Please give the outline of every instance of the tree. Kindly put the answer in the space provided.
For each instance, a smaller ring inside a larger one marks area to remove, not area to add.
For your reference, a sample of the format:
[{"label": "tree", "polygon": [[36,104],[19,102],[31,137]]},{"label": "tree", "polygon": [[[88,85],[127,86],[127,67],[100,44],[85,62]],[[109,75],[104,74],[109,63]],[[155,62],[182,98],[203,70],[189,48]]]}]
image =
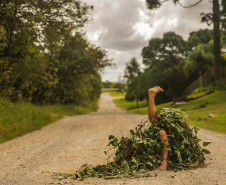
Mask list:
[{"label": "tree", "polygon": [[106,52],[100,48],[89,43],[84,37],[82,28],[88,20],[88,13],[93,7],[79,0],[28,0],[1,0],[0,5],[0,93],[11,98],[11,100],[15,100],[23,98],[34,103],[79,103],[96,100],[99,97],[101,89],[101,81],[99,73],[104,67],[110,65],[111,61],[107,59]]},{"label": "tree", "polygon": [[[205,72],[212,66],[213,66],[213,59],[214,57],[212,52],[213,48],[213,42],[211,41],[207,44],[199,44],[190,54],[184,68],[185,72],[185,75],[188,77],[195,76],[196,78],[196,79],[202,75]],[[203,86],[202,81],[200,81],[200,86]],[[200,79],[202,80],[201,77]]]},{"label": "tree", "polygon": [[[216,80],[220,80],[221,78],[221,50],[220,31],[220,9],[219,0],[212,0],[213,6],[213,14],[212,19],[214,27],[214,56],[215,72],[215,76]],[[153,9],[155,9],[160,8],[163,3],[171,0],[146,0],[147,7],[152,10]],[[197,0],[197,2],[193,4],[188,6],[183,6],[185,5],[181,4],[180,0],[173,0],[172,1],[175,5],[177,4],[184,8],[190,8],[195,6],[203,1],[204,0]],[[222,0],[222,5],[224,1]]]},{"label": "tree", "polygon": [[[19,97],[27,97],[29,93],[31,96],[35,90],[36,97],[43,92],[37,92],[38,90],[45,91],[46,87],[50,88],[57,81],[56,76],[56,67],[54,64],[57,60],[59,48],[63,46],[63,42],[65,38],[65,35],[70,35],[74,31],[83,26],[86,21],[87,23],[87,11],[93,7],[88,6],[80,1],[76,0],[66,0],[62,1],[42,0],[37,1],[35,0],[10,0],[12,1],[2,0],[0,3],[0,71],[1,75],[0,84],[1,90],[15,99]],[[37,74],[36,71],[40,71],[40,82],[35,82],[32,88],[31,78],[32,74]],[[39,83],[41,87],[36,87]],[[46,31],[51,29],[53,31]],[[46,85],[42,84],[45,82]]]},{"label": "tree", "polygon": [[58,82],[52,93],[53,95],[51,101],[54,102],[56,101],[62,103],[78,103],[95,100],[100,95],[101,85],[100,75],[99,77],[98,71],[111,64],[111,61],[107,59],[105,51],[98,47],[91,45],[80,33],[76,33],[74,36],[70,36],[66,42],[60,52],[59,57],[58,71],[57,72]]},{"label": "tree", "polygon": [[208,44],[213,38],[213,32],[211,30],[205,29],[200,29],[200,30],[189,33],[189,37],[187,41],[188,45],[188,49],[191,51],[195,49],[195,47],[199,45],[200,44]]},{"label": "tree", "polygon": [[168,65],[173,65],[179,63],[179,62],[183,56],[186,50],[185,49],[186,43],[181,36],[176,34],[173,32],[168,32],[164,34],[162,39],[158,38],[154,38],[149,41],[149,45],[148,46],[143,48],[142,53],[143,59],[143,63],[148,67],[150,67],[160,62],[165,62],[167,66]]},{"label": "tree", "polygon": [[[186,87],[186,83],[181,82],[185,79],[183,71],[183,67],[185,63],[186,49],[186,43],[181,36],[176,34],[173,32],[168,32],[164,34],[162,39],[158,38],[154,38],[149,41],[149,45],[143,48],[142,52],[143,60],[144,64],[147,66],[147,70],[145,70],[145,76],[150,76],[149,77],[144,89],[147,91],[150,86],[160,85],[166,90],[168,94],[168,98],[164,97],[163,99],[169,99],[169,97],[174,100],[181,95],[182,90]],[[141,78],[145,77],[142,74]],[[143,79],[142,81],[144,84],[145,82]],[[160,102],[162,101],[157,100]]]},{"label": "tree", "polygon": [[126,80],[127,86],[127,88],[126,99],[131,101],[135,99],[137,103],[137,109],[139,106],[139,87],[138,89],[139,76],[141,73],[139,64],[135,58],[132,58],[129,63],[127,63],[124,76]]}]

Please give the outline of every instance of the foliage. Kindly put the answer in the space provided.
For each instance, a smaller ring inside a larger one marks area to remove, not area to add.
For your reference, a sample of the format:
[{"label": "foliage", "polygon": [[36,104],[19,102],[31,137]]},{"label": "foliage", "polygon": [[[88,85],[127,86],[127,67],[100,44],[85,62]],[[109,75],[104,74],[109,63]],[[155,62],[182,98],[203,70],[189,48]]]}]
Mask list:
[{"label": "foliage", "polygon": [[207,95],[205,94],[209,94],[213,92],[214,92],[214,87],[212,86],[208,86],[210,87],[202,87],[197,89],[191,94],[186,98],[191,99],[192,99],[201,97]]},{"label": "foliage", "polygon": [[211,30],[205,29],[200,29],[200,30],[189,33],[188,44],[189,51],[190,50],[194,49],[197,45],[202,44],[208,44],[213,38],[213,32]]},{"label": "foliage", "polygon": [[[125,93],[124,92],[114,91],[103,91],[109,93],[110,95],[111,96],[117,99],[122,99],[123,101],[125,97]],[[114,100],[115,102],[115,99]]]},{"label": "foliage", "polygon": [[58,71],[57,72],[58,82],[51,92],[50,102],[65,103],[72,103],[70,102],[79,103],[88,100],[92,101],[98,98],[100,94],[101,90],[101,82],[99,74],[97,72],[111,63],[107,60],[106,55],[104,51],[98,47],[91,45],[88,41],[83,38],[81,34],[77,33],[76,35],[70,38],[62,49],[60,53],[59,60],[59,64],[57,64]]},{"label": "foliage", "polygon": [[201,44],[197,45],[195,49],[192,50],[190,54],[184,67],[184,71],[186,76],[196,76],[196,78],[200,77],[201,75],[213,66],[213,62],[214,58],[212,51],[213,51],[213,42],[209,42],[208,44]]},{"label": "foliage", "polygon": [[139,84],[139,76],[141,72],[139,64],[135,58],[132,58],[129,63],[127,63],[124,76],[126,80],[127,86],[126,99],[132,101],[132,100],[136,100],[137,102],[137,106],[138,108],[139,95],[138,82]]},{"label": "foliage", "polygon": [[12,103],[11,101],[6,98],[0,98],[0,143],[4,142],[32,131],[37,130],[51,123],[64,117],[65,116],[69,116],[79,114],[83,114],[88,113],[92,111],[97,110],[97,101],[91,102],[83,102],[83,105],[73,105],[75,104],[61,105],[57,104],[53,105],[35,105],[28,102],[22,101],[16,103]]},{"label": "foliage", "polygon": [[[143,61],[147,68],[141,76],[140,79],[140,91],[142,94],[142,96],[147,96],[147,91],[151,86],[155,86],[157,84],[167,91],[167,95],[157,98],[158,103],[162,103],[165,101],[168,101],[177,97],[181,95],[182,90],[185,88],[187,83],[188,83],[184,73],[183,68],[185,64],[186,48],[186,43],[181,36],[178,35],[173,32],[169,32],[165,33],[162,39],[158,38],[151,39],[148,46],[144,47],[142,51]],[[158,100],[160,98],[164,101],[159,100]]]},{"label": "foliage", "polygon": [[[220,24],[224,25],[225,21],[225,3],[223,3],[223,0],[222,1],[222,3],[220,3],[220,0],[213,0],[211,1],[213,6],[212,10],[214,10],[210,13],[201,13],[202,17],[202,22],[207,22],[208,24],[212,22],[213,22],[213,29],[214,49],[213,51],[214,55],[214,59],[215,75],[216,81],[217,81],[221,80],[222,76],[221,65],[221,43]],[[168,1],[170,1],[174,3],[176,5],[178,5],[184,8],[190,8],[195,6],[202,2],[204,0],[198,0],[190,5],[187,6],[183,4],[180,0],[168,0],[164,1],[156,0],[146,0],[146,2],[147,8],[151,10],[160,8],[162,4]],[[221,9],[221,5],[222,7],[222,12]],[[221,18],[221,14],[223,15]]]},{"label": "foliage", "polygon": [[[116,99],[114,100],[115,104],[119,107],[125,108],[125,109],[129,110],[137,108],[137,106],[136,101],[127,101],[126,99],[122,98],[120,99]],[[139,107],[146,107],[147,105],[147,101],[145,100],[141,101],[139,101]]]},{"label": "foliage", "polygon": [[[191,96],[195,98],[195,99],[189,101],[182,105],[176,105],[172,102],[161,104],[156,106],[158,113],[163,107],[178,108],[182,110],[187,112],[186,113],[189,117],[189,124],[202,128],[216,132],[225,134],[226,132],[226,94],[225,92],[226,88],[225,84],[221,84],[214,86],[205,88],[201,88],[196,91],[197,93],[192,94]],[[140,108],[136,109],[136,108],[128,110],[129,112],[133,113],[146,115],[148,110],[147,106],[142,108]],[[215,117],[211,117],[211,114],[215,115]],[[202,96],[200,98],[196,99],[198,96]],[[213,89],[214,93],[210,93]]]},{"label": "foliage", "polygon": [[226,1],[222,0],[221,4],[222,2],[222,6],[221,18],[222,22],[222,28],[221,28],[224,32],[225,34],[226,28]]},{"label": "foliage", "polygon": [[[173,32],[168,32],[164,34],[162,38],[154,38],[150,40],[148,45],[143,48],[142,51],[143,63],[146,67],[143,72],[140,73],[136,81],[136,85],[127,83],[127,89],[126,100],[130,101],[135,99],[134,95],[135,89],[140,100],[148,99],[148,94],[147,92],[149,88],[157,85],[162,87],[165,91],[156,97],[156,104],[160,104],[171,101],[176,101],[183,98],[183,90],[187,87],[204,73],[209,70],[213,71],[214,65],[214,56],[213,51],[214,47],[213,42],[213,32],[210,30],[204,29],[206,30],[200,30],[193,32],[191,32],[187,40],[183,40],[181,36]],[[225,54],[223,49],[221,54],[223,76],[226,75],[225,70],[226,60]],[[226,42],[225,38],[222,36],[222,45],[224,46]]]},{"label": "foliage", "polygon": [[[109,136],[109,146],[112,146],[115,150],[115,156],[113,161],[105,165],[99,165],[93,168],[89,166],[85,166],[83,169],[78,171],[74,176],[75,179],[80,178],[98,176],[96,177],[109,176],[134,176],[138,173],[144,173],[157,168],[162,158],[161,155],[161,148],[164,146],[159,137],[159,130],[164,129],[168,134],[169,141],[170,145],[166,147],[169,150],[168,163],[167,169],[174,170],[187,169],[202,166],[205,159],[203,154],[209,154],[210,152],[199,145],[200,140],[197,136],[198,129],[194,127],[191,129],[186,122],[187,118],[186,114],[175,109],[163,108],[158,117],[158,124],[145,126],[148,121],[143,122],[136,127],[135,130],[130,130],[131,136],[118,138],[112,135]],[[206,146],[212,142],[203,142],[203,146]]]},{"label": "foliage", "polygon": [[125,83],[119,82],[115,82],[117,83],[113,82],[105,81],[107,82],[102,82],[102,87],[106,89],[108,91],[109,88],[115,90],[117,89],[118,92],[124,92],[125,90],[125,85],[126,87]]},{"label": "foliage", "polygon": [[[179,60],[183,55],[185,51],[185,47],[186,43],[181,36],[173,32],[168,32],[164,34],[162,39],[158,38],[154,38],[150,40],[148,46],[143,48],[142,53],[143,58],[143,62],[146,66],[151,67],[157,63],[164,62],[167,66],[178,64]],[[168,61],[168,63],[165,62]]]},{"label": "foliage", "polygon": [[3,0],[0,4],[0,80],[1,96],[6,96],[14,101],[24,99],[33,103],[39,104],[50,103],[75,103],[79,104],[83,101],[88,100],[92,101],[98,98],[101,90],[101,82],[98,72],[106,66],[110,65],[111,61],[107,59],[105,51],[100,48],[90,44],[84,37],[82,33],[82,28],[88,20],[88,12],[94,8],[79,0],[66,0],[62,1],[42,0],[38,1],[32,0],[9,1]]}]

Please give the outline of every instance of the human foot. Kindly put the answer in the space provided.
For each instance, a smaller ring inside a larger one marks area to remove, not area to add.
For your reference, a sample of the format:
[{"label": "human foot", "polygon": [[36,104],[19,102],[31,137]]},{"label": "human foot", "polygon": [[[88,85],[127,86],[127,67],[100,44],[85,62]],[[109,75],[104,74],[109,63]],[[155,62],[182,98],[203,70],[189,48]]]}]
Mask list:
[{"label": "human foot", "polygon": [[162,171],[166,170],[167,166],[167,160],[162,160],[162,161],[161,165],[157,168],[158,170]]},{"label": "human foot", "polygon": [[158,86],[154,86],[153,88],[149,89],[149,94],[151,94],[155,96],[157,93],[165,91],[160,87]]}]

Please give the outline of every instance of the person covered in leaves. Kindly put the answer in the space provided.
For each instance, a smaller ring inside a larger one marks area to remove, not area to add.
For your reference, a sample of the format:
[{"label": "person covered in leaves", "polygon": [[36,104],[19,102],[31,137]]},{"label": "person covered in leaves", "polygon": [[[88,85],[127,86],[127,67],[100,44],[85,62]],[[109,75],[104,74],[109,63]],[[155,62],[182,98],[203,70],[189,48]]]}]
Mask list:
[{"label": "person covered in leaves", "polygon": [[[81,169],[77,171],[73,178],[80,179],[87,177],[103,177],[106,179],[118,178],[124,176],[145,176],[148,171],[157,169],[162,170],[180,170],[193,168],[203,166],[205,158],[203,154],[209,154],[210,152],[204,148],[202,148],[199,143],[202,140],[197,137],[198,128],[190,128],[187,122],[187,115],[179,110],[172,108],[162,108],[158,115],[156,114],[155,97],[158,93],[164,91],[158,85],[148,90],[149,97],[148,114],[149,119],[141,122],[134,130],[130,130],[131,135],[118,138],[112,135],[109,136],[109,141],[108,146],[111,146],[114,151],[114,157],[112,161],[105,164],[94,167],[85,164]],[[204,147],[210,144],[212,142],[202,142]],[[106,150],[104,154],[107,154]]]},{"label": "person covered in leaves", "polygon": [[[148,109],[148,116],[150,120],[153,124],[156,124],[158,120],[157,119],[156,109],[155,102],[155,97],[159,92],[163,92],[163,89],[161,87],[157,86],[154,87],[150,89],[149,88],[148,94],[149,98]],[[164,145],[161,149],[162,161],[159,167],[157,168],[160,170],[166,170],[167,166],[167,162],[168,152],[167,147],[169,144],[169,143],[166,131],[162,129],[162,130],[159,131],[159,136]]]}]

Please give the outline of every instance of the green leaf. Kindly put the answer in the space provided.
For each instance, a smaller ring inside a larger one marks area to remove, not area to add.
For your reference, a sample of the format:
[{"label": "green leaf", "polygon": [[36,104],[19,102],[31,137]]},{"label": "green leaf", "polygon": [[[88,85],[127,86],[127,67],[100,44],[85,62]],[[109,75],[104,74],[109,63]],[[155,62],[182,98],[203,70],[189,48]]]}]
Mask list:
[{"label": "green leaf", "polygon": [[194,126],[194,130],[197,135],[198,130],[201,130],[199,128],[195,127]]},{"label": "green leaf", "polygon": [[171,151],[171,148],[169,144],[166,148],[168,151]]},{"label": "green leaf", "polygon": [[207,146],[213,142],[203,142],[203,146]]},{"label": "green leaf", "polygon": [[122,162],[121,169],[123,172],[127,172],[131,169],[130,168],[126,160],[125,160]]},{"label": "green leaf", "polygon": [[206,154],[210,154],[211,152],[210,151],[206,149],[202,149],[202,153],[203,152]]},{"label": "green leaf", "polygon": [[109,136],[109,140],[111,140],[115,138],[115,136],[111,135]]},{"label": "green leaf", "polygon": [[182,159],[180,151],[176,150],[174,151],[177,156],[177,160],[180,162],[182,162]]},{"label": "green leaf", "polygon": [[130,132],[132,135],[136,135],[135,134],[134,130],[130,130]]}]

